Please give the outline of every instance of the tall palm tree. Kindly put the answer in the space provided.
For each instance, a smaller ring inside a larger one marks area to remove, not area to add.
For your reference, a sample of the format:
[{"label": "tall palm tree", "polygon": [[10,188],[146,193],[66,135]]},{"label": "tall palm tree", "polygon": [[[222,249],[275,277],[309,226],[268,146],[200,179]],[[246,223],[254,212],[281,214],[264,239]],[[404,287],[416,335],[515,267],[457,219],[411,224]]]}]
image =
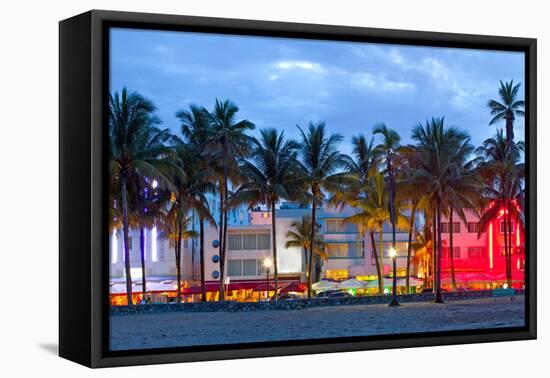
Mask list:
[{"label": "tall palm tree", "polygon": [[[413,169],[415,162],[414,148],[404,147],[401,151],[403,156],[405,165],[400,171],[397,179],[398,183],[398,187],[396,195],[396,200],[406,206],[410,212],[408,221],[409,225],[408,230],[407,256],[406,267],[406,293],[410,293],[410,279],[413,248],[413,237],[415,233],[417,214],[422,211],[427,212],[429,208],[424,200],[425,193],[423,188],[414,182]],[[427,220],[425,216],[425,222],[429,221]]]},{"label": "tall palm tree", "polygon": [[296,188],[298,172],[297,155],[298,143],[291,139],[285,141],[284,132],[278,133],[275,128],[261,129],[259,139],[254,141],[249,161],[244,161],[241,166],[241,172],[246,180],[238,190],[234,198],[237,203],[247,203],[251,209],[261,204],[266,205],[271,212],[272,243],[274,272],[275,299],[277,298],[278,280],[278,261],[276,231],[276,203],[283,199],[292,198]]},{"label": "tall palm tree", "polygon": [[444,123],[444,118],[433,118],[424,125],[420,124],[413,129],[412,138],[416,143],[416,149],[417,159],[416,164],[417,168],[413,168],[414,181],[426,190],[426,202],[434,205],[435,221],[437,231],[434,236],[436,251],[436,260],[435,291],[434,302],[443,303],[441,295],[441,264],[442,246],[441,223],[442,212],[445,199],[451,189],[451,182],[455,179],[457,172],[461,170],[465,160],[474,150],[469,137],[466,133],[454,127],[447,127]]},{"label": "tall palm tree", "polygon": [[[298,126],[302,136],[301,157],[301,164],[305,179],[309,188],[307,193],[312,204],[312,210],[311,217],[313,223],[316,223],[316,216],[317,206],[320,205],[325,197],[323,189],[333,193],[341,189],[340,181],[335,173],[337,169],[343,165],[344,161],[343,155],[338,151],[337,146],[344,138],[339,134],[332,134],[327,136],[325,123],[314,124],[310,122],[307,133]],[[312,272],[312,259],[313,255],[310,252],[308,286],[308,297],[311,298]],[[316,227],[311,227],[311,246],[316,239]]]},{"label": "tall palm tree", "polygon": [[416,233],[415,240],[412,245],[412,247],[415,252],[411,262],[411,263],[424,271],[424,281],[423,286],[424,288],[428,287],[429,281],[430,271],[434,254],[433,241],[433,237],[430,222],[426,221],[422,229]]},{"label": "tall palm tree", "polygon": [[110,177],[118,182],[120,197],[120,210],[123,232],[127,300],[129,305],[133,304],[132,297],[132,282],[130,268],[128,197],[128,183],[134,175],[143,176],[154,179],[163,184],[169,183],[158,169],[162,164],[158,158],[169,152],[164,143],[170,138],[167,130],[160,130],[155,126],[160,122],[154,115],[155,107],[152,102],[135,92],[129,92],[125,87],[120,95],[117,91],[109,96],[109,126],[110,148]]},{"label": "tall palm tree", "polygon": [[[396,194],[396,180],[395,180],[398,162],[398,150],[400,147],[400,135],[394,130],[390,129],[383,123],[375,126],[373,134],[380,134],[382,137],[382,141],[376,148],[382,158],[384,169],[388,179],[389,199],[388,203],[390,218],[390,223],[392,227],[392,248],[396,249],[396,208],[395,204]],[[397,281],[396,272],[394,271],[393,274],[393,278],[392,291],[393,297],[391,305],[395,305],[399,304],[395,301],[397,290]],[[395,270],[395,259],[394,261],[394,270]]]},{"label": "tall palm tree", "polygon": [[[304,253],[304,269],[306,276],[306,280],[309,280],[309,264],[308,266],[309,255],[312,253],[325,260],[328,259],[324,249],[324,241],[321,235],[316,232],[315,248],[311,249],[311,230],[312,224],[310,215],[303,215],[300,221],[296,220],[291,223],[291,229],[286,233],[287,241],[285,244],[286,249],[294,247],[297,247],[302,249]],[[316,223],[317,231],[320,229],[320,225]]]},{"label": "tall palm tree", "polygon": [[[444,205],[448,210],[447,214],[449,222],[449,254],[451,273],[451,288],[456,291],[456,280],[454,260],[454,220],[455,214],[466,225],[467,221],[466,211],[472,212],[478,216],[478,210],[482,205],[483,198],[480,194],[483,188],[483,184],[479,175],[475,167],[478,163],[478,159],[473,159],[460,166],[460,162],[457,162],[458,168],[453,172],[454,176],[450,178],[444,197]],[[468,156],[462,156],[464,160]]]},{"label": "tall palm tree", "polygon": [[218,226],[220,234],[219,246],[220,254],[220,301],[223,301],[225,297],[225,274],[227,227],[229,191],[230,171],[237,166],[237,159],[246,157],[250,151],[252,139],[246,133],[255,128],[254,124],[246,119],[237,121],[236,118],[239,109],[235,104],[228,100],[220,101],[216,99],[215,107],[211,115],[212,127],[208,128],[206,139],[209,141],[205,149],[211,153],[213,158],[221,162],[221,173],[218,182],[218,189],[220,196],[220,218]]},{"label": "tall palm tree", "polygon": [[[188,143],[188,147],[193,151],[193,156],[197,157],[193,162],[189,162],[195,170],[191,173],[193,185],[198,190],[196,198],[201,198],[201,193],[215,193],[215,176],[216,166],[206,148],[208,142],[209,130],[212,122],[210,113],[205,108],[194,105],[190,105],[189,110],[181,110],[176,113],[176,117],[179,119],[181,127],[181,133]],[[198,211],[199,225],[199,250],[200,270],[201,292],[201,300],[206,302],[205,271],[205,222],[217,228],[216,223],[209,210],[206,215],[203,210]],[[204,207],[208,207],[208,202],[206,202]]]},{"label": "tall palm tree", "polygon": [[164,191],[159,191],[155,188],[157,184],[154,180],[150,182],[144,177],[134,176],[129,185],[130,228],[139,229],[140,258],[141,266],[142,291],[145,295],[147,291],[147,285],[145,261],[146,259],[145,230],[153,227],[164,219],[165,215],[164,212],[169,198]]},{"label": "tall palm tree", "polygon": [[493,117],[488,125],[492,125],[501,120],[505,120],[506,134],[506,141],[509,146],[513,142],[514,136],[513,130],[515,117],[524,117],[524,113],[525,101],[517,99],[519,90],[521,83],[514,85],[513,80],[509,82],[504,83],[500,81],[499,93],[500,101],[492,99],[488,101],[487,105],[490,110]]},{"label": "tall palm tree", "polygon": [[[210,172],[201,169],[201,159],[195,147],[191,144],[180,143],[174,147],[174,154],[169,158],[173,163],[175,168],[171,170],[172,175],[171,179],[176,189],[173,193],[173,203],[169,213],[169,219],[172,223],[173,227],[173,232],[176,236],[178,251],[176,255],[176,263],[177,275],[181,267],[181,237],[185,236],[194,237],[196,233],[184,230],[184,226],[189,223],[190,213],[193,212],[199,215],[199,219],[205,220],[209,223],[215,225],[215,221],[210,212],[206,195],[215,191],[215,185],[208,179]],[[179,275],[178,280],[178,293],[181,293],[181,278]],[[204,276],[202,273],[201,283],[204,283]]]},{"label": "tall palm tree", "polygon": [[[358,213],[344,219],[344,223],[351,223],[357,225],[360,234],[370,230],[370,236],[373,252],[373,256],[375,260],[378,278],[378,288],[379,294],[383,294],[384,288],[384,279],[383,268],[384,264],[383,255],[383,227],[386,222],[389,222],[390,218],[388,202],[388,194],[386,190],[384,177],[382,173],[378,172],[374,175],[372,185],[369,186],[369,190],[366,197],[355,201],[350,201],[350,205],[358,209]],[[396,225],[401,228],[407,227],[408,222],[404,216],[396,211]],[[377,251],[374,239],[374,230],[377,230],[379,234],[378,247]]]},{"label": "tall palm tree", "polygon": [[486,139],[476,152],[482,159],[479,165],[479,170],[485,183],[484,193],[487,206],[483,209],[480,219],[480,232],[485,231],[493,220],[502,217],[504,222],[504,233],[507,281],[510,287],[512,283],[512,275],[511,251],[512,245],[511,236],[512,232],[511,227],[512,221],[524,225],[524,208],[525,190],[524,186],[525,172],[525,167],[521,160],[521,155],[524,149],[523,142],[509,144],[505,141],[501,131],[497,131],[496,137]]}]

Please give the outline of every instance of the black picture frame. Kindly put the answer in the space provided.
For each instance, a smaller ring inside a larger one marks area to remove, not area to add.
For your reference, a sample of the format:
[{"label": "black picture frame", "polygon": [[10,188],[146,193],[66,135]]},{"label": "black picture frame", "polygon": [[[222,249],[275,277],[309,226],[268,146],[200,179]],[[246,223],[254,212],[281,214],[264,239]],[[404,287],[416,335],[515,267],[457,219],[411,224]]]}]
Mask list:
[{"label": "black picture frame", "polygon": [[[102,367],[289,355],[488,342],[535,339],[537,326],[536,307],[536,45],[536,39],[351,27],[138,13],[93,10],[60,22],[59,109],[60,144],[59,209],[59,356],[90,367]],[[107,136],[102,125],[106,124],[109,75],[108,27],[120,26],[145,29],[195,31],[227,34],[288,37],[329,40],[358,41],[413,45],[519,51],[525,52],[526,150],[526,248],[529,252],[526,256],[526,326],[518,328],[327,339],[323,340],[278,342],[224,346],[191,347],[111,353],[108,349],[108,260],[106,252],[108,248],[106,185],[107,179]]]}]

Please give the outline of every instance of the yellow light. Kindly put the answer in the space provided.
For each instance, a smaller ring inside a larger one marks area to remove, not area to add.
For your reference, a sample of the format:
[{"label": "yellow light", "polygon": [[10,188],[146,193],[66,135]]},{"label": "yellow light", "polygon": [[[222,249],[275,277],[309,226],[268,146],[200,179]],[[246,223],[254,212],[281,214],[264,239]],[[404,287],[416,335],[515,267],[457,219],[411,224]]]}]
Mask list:
[{"label": "yellow light", "polygon": [[395,258],[397,256],[397,252],[395,248],[393,247],[391,247],[388,251],[388,253],[391,258]]},{"label": "yellow light", "polygon": [[271,258],[267,257],[266,257],[263,262],[264,267],[269,268],[271,268],[273,264],[273,262]]}]

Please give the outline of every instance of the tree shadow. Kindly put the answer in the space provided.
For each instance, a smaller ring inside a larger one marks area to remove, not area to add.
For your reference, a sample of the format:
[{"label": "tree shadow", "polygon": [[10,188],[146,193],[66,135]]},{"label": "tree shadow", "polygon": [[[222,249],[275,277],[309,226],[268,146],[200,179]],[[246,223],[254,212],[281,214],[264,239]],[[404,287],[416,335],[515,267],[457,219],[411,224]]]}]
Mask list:
[{"label": "tree shadow", "polygon": [[42,343],[38,344],[38,346],[45,351],[51,354],[58,355],[58,344],[56,343]]}]

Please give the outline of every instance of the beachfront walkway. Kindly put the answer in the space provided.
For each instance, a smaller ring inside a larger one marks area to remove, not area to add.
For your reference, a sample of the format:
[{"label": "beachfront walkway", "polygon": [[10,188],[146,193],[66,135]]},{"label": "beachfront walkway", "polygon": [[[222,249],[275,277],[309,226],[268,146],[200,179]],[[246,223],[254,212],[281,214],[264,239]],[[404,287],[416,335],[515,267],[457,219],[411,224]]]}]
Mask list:
[{"label": "beachfront walkway", "polygon": [[385,305],[362,305],[323,307],[289,311],[219,312],[199,313],[169,312],[171,313],[127,315],[111,317],[111,350],[118,350],[203,345],[320,338],[344,336],[356,336],[435,331],[524,326],[524,297],[516,297],[513,302],[508,298],[500,298],[496,300],[492,298],[452,301],[439,305],[431,303],[409,303],[397,308],[391,308]]}]

